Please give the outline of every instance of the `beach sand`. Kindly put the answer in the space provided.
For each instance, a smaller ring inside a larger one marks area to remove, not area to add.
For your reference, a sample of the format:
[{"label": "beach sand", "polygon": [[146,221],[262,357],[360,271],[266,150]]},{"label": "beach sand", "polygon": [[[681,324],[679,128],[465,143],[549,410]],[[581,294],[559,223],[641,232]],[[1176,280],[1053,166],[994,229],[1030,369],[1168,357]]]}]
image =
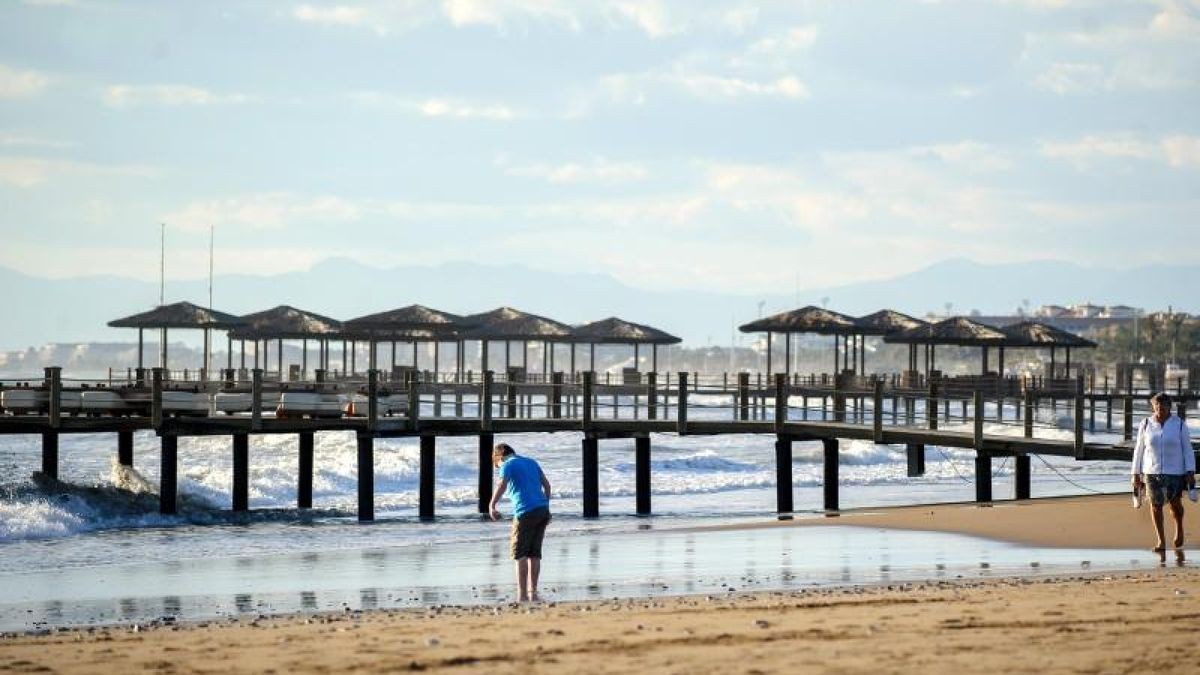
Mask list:
[{"label": "beach sand", "polygon": [[[398,671],[613,673],[640,672],[720,673],[729,672],[1196,672],[1200,627],[1200,568],[1178,566],[1170,553],[1164,566],[1147,571],[963,581],[936,581],[888,586],[582,602],[527,606],[450,607],[232,619],[185,624],[64,630],[42,635],[0,638],[0,672],[357,672]],[[1139,517],[1134,522],[1114,521],[1122,500],[1113,497],[1049,500],[991,509],[951,505],[862,512],[814,522],[876,527],[889,516],[904,525],[1030,540],[1062,531],[1054,546],[1140,545],[1150,526]],[[1103,530],[1133,528],[1131,540],[1107,537]]]},{"label": "beach sand", "polygon": [[[971,535],[1035,546],[1069,548],[1151,549],[1155,543],[1148,503],[1135,510],[1128,495],[1093,495],[1004,502],[996,502],[992,505],[962,504],[861,509],[844,511],[834,517],[785,521],[769,521],[753,526],[810,526],[835,525],[935,531]],[[1185,498],[1185,550],[1200,550],[1200,508]],[[1168,549],[1174,534],[1174,525],[1167,508],[1163,510]]]}]

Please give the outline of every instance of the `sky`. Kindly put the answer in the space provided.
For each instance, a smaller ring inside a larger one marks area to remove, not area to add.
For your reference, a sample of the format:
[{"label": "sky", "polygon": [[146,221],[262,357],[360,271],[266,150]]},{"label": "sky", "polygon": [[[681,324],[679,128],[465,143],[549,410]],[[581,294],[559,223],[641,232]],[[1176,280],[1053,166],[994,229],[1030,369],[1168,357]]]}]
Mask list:
[{"label": "sky", "polygon": [[208,273],[209,227],[214,228],[216,271],[267,274],[303,269],[326,257],[348,257],[380,267],[458,261],[514,262],[540,269],[607,273],[634,287],[760,293],[888,278],[959,256],[986,263],[1054,259],[1107,268],[1200,262],[1200,0],[1023,0],[700,2],[693,0],[469,0],[366,2],[111,2],[104,0],[0,0],[0,265],[48,278],[107,273],[153,280],[158,274],[160,224],[166,224],[167,278],[198,278]]}]

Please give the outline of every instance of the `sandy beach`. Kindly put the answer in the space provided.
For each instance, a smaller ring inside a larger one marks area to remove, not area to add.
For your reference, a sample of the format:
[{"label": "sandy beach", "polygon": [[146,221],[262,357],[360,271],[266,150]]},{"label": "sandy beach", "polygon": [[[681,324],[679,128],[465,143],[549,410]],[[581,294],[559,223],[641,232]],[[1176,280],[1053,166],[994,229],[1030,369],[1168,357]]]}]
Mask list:
[{"label": "sandy beach", "polygon": [[[767,522],[760,526],[795,526],[806,527],[834,525],[934,531],[964,534],[1042,547],[1150,549],[1154,543],[1149,504],[1134,510],[1128,495],[1093,495],[1078,497],[1050,498],[979,505],[973,503],[848,510],[834,517]],[[1185,550],[1197,550],[1200,546],[1200,507],[1185,500]],[[1175,531],[1168,509],[1164,517],[1168,549]]]},{"label": "sandy beach", "polygon": [[[1109,672],[1118,671],[1195,672],[1194,648],[1146,650],[1166,631],[1191,636],[1200,631],[1200,570],[1171,551],[1160,568],[1147,549],[1147,570],[972,580],[942,580],[872,586],[553,603],[531,606],[495,605],[240,617],[187,623],[163,621],[148,624],[49,631],[42,635],[9,636],[0,641],[0,672],[300,672],[424,670],[562,672]],[[838,525],[936,529],[1059,546],[1143,548],[1149,528],[1144,511],[1133,511],[1122,496],[1100,496],[981,507],[958,504],[849,512],[838,518],[762,523],[771,527]],[[1195,542],[1195,513],[1189,530]]]}]

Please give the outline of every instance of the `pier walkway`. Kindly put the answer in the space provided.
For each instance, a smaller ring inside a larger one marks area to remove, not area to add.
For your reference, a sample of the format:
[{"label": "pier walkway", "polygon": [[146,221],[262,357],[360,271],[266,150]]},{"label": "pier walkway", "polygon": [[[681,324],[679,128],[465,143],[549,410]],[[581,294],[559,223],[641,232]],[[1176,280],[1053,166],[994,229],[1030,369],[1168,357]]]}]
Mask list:
[{"label": "pier walkway", "polygon": [[[58,478],[60,434],[116,433],[119,462],[133,465],[132,432],[152,429],[161,440],[160,511],[177,512],[178,438],[192,436],[230,436],[233,461],[232,501],[235,512],[248,509],[249,436],[259,434],[296,434],[298,441],[297,507],[311,508],[314,433],[330,431],[355,432],[357,442],[359,519],[374,520],[374,439],[415,436],[420,439],[419,515],[433,519],[437,437],[478,436],[478,509],[485,514],[492,489],[491,451],[496,435],[561,432],[580,433],[584,517],[599,516],[599,441],[635,438],[636,513],[651,514],[651,434],[705,435],[754,434],[775,436],[777,513],[793,512],[792,443],[820,440],[824,453],[824,510],[839,509],[839,441],[858,440],[905,446],[910,477],[923,475],[925,445],[974,450],[975,500],[992,502],[992,459],[1014,457],[1014,499],[1030,499],[1030,455],[1058,455],[1081,461],[1130,461],[1135,422],[1146,415],[1146,393],[1085,389],[1083,378],[1047,382],[994,377],[922,378],[891,376],[750,374],[746,372],[705,378],[692,373],[633,373],[614,383],[609,375],[555,373],[546,381],[498,378],[491,372],[446,378],[430,373],[369,371],[365,377],[331,377],[319,369],[311,381],[282,381],[259,370],[223,372],[220,380],[195,382],[176,378],[160,367],[118,380],[65,380],[60,368],[47,368],[41,380],[0,381],[0,434],[41,434],[43,475]],[[1177,393],[1179,415],[1195,405],[1196,391]]]}]

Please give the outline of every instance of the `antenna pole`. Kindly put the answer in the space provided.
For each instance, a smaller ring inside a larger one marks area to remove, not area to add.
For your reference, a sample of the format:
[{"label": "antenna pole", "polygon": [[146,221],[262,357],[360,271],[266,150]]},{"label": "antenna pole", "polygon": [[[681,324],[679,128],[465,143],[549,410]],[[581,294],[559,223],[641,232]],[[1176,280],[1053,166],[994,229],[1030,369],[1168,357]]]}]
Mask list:
[{"label": "antenna pole", "polygon": [[213,304],[213,271],[214,249],[214,226],[210,225],[210,254],[209,265],[208,306],[211,311]]},{"label": "antenna pole", "polygon": [[160,307],[165,303],[165,222],[160,225]]}]

